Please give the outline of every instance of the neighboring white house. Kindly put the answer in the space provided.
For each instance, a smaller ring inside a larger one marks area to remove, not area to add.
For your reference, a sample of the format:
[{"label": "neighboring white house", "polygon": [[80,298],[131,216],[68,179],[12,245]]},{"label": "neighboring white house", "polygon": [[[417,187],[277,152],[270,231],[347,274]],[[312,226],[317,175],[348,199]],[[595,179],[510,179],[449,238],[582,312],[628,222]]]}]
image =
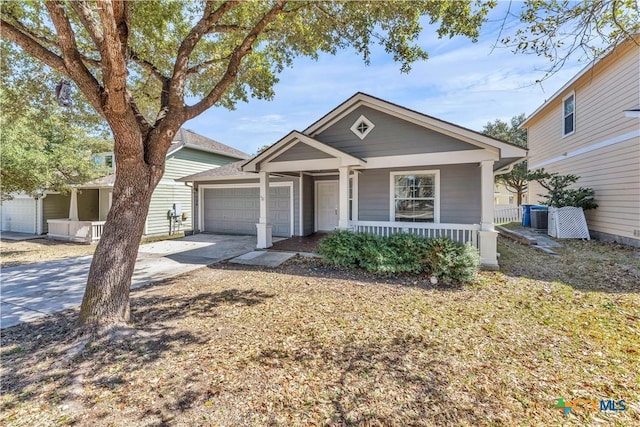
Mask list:
[{"label": "neighboring white house", "polygon": [[[69,195],[46,192],[39,198],[18,195],[12,200],[3,201],[1,207],[2,231],[11,231],[40,234],[48,234],[59,239],[85,242],[98,240],[112,200],[112,192],[115,176],[109,175],[87,183],[75,186]],[[186,218],[181,224],[182,230],[192,230],[192,208],[191,189],[183,184],[175,181],[176,178],[224,165],[242,159],[247,159],[249,155],[233,148],[185,129],[181,129],[177,134],[167,154],[164,176],[152,194],[144,235],[160,235],[169,233],[169,220],[167,213],[175,204],[179,205]],[[101,153],[95,156],[96,164],[103,167],[114,167],[113,153]]]},{"label": "neighboring white house", "polygon": [[[522,127],[528,130],[529,157],[528,162],[530,170],[543,168],[549,172],[579,175],[580,179],[576,185],[593,188],[599,208],[585,212],[588,226],[593,237],[640,247],[640,114],[640,47],[634,41],[627,41],[614,48],[607,54],[581,71],[527,118]],[[544,189],[533,181],[529,187],[529,203],[537,203]]]},{"label": "neighboring white house", "polygon": [[430,237],[443,235],[478,246],[484,267],[497,267],[496,234],[493,227],[494,174],[525,158],[528,150],[362,93],[357,93],[302,132],[294,131],[246,162],[238,162],[182,178],[178,181],[193,182],[197,231],[254,234],[259,248],[270,247],[272,236],[308,235],[317,231],[329,231],[337,228],[386,234],[402,231]]}]

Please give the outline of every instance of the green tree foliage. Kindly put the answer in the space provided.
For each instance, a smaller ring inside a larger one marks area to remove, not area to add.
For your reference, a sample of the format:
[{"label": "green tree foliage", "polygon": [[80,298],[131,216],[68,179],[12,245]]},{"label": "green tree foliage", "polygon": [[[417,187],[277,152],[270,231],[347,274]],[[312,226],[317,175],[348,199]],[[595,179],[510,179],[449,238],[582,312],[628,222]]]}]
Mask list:
[{"label": "green tree foliage", "polygon": [[598,208],[594,198],[594,189],[582,187],[574,188],[568,188],[578,181],[580,177],[572,174],[564,175],[560,175],[557,173],[549,173],[542,168],[530,173],[529,179],[537,181],[541,186],[547,190],[547,194],[539,196],[543,197],[542,204],[553,207],[579,207],[585,210]]},{"label": "green tree foliage", "polygon": [[[519,13],[521,25],[514,33],[504,35],[501,42],[510,47],[517,53],[528,53],[546,57],[550,63],[546,77],[561,69],[569,57],[579,55],[588,59],[594,59],[600,55],[608,48],[617,45],[625,40],[631,40],[638,45],[640,40],[637,36],[640,31],[639,8],[637,0],[586,0],[582,1],[558,0],[526,0]],[[515,9],[513,3],[510,9]]]},{"label": "green tree foliage", "polygon": [[[526,129],[519,129],[519,126],[523,123],[526,118],[525,113],[512,117],[510,123],[505,122],[499,119],[486,124],[483,129],[483,133],[494,138],[515,144],[522,147],[527,147],[527,133]],[[495,176],[495,182],[504,185],[506,189],[512,193],[516,194],[517,206],[521,205],[524,192],[527,190],[529,181],[528,176],[527,163],[525,161],[514,166],[512,170],[508,173]]]},{"label": "green tree foliage", "polygon": [[[0,138],[2,167],[0,168],[1,190],[2,199],[10,198],[13,193],[23,192],[35,196],[46,190],[66,192],[70,189],[70,184],[82,183],[107,172],[96,167],[92,154],[110,150],[112,144],[102,138],[89,135],[86,130],[65,120],[63,115],[55,115],[43,116],[38,109],[27,109],[19,115],[3,114],[0,120]],[[2,101],[3,111],[5,105]],[[58,107],[50,107],[54,110]]]}]

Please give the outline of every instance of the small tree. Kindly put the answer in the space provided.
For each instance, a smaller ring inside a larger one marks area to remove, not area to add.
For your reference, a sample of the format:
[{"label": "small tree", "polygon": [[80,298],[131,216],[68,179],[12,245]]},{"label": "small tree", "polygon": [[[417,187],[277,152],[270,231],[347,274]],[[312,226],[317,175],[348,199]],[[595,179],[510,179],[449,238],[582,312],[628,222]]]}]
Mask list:
[{"label": "small tree", "polygon": [[[524,113],[512,118],[510,123],[497,119],[493,122],[487,123],[483,129],[483,133],[494,138],[515,144],[522,147],[527,147],[527,133],[525,129],[518,128],[524,121],[526,117]],[[526,161],[514,166],[512,170],[508,173],[495,176],[495,182],[504,185],[509,192],[516,194],[517,201],[517,205],[520,206],[522,202],[522,197],[528,186],[528,175],[527,164]]]},{"label": "small tree", "polygon": [[0,172],[2,200],[11,199],[13,194],[22,192],[35,196],[46,190],[65,193],[71,189],[70,185],[86,182],[105,172],[93,163],[93,154],[111,150],[112,143],[101,137],[90,135],[86,130],[61,116],[53,115],[44,118],[37,109],[28,108],[19,117],[4,113],[6,104],[4,97],[0,96],[0,106],[3,112],[0,122],[0,137],[2,160]]},{"label": "small tree", "polygon": [[562,175],[547,172],[542,168],[530,173],[529,180],[538,182],[541,186],[547,190],[547,195],[538,194],[544,199],[539,203],[549,206],[558,208],[563,207],[579,207],[585,210],[594,209],[598,207],[594,199],[594,190],[590,188],[579,187],[577,188],[568,188],[578,181],[580,177],[572,174]]}]

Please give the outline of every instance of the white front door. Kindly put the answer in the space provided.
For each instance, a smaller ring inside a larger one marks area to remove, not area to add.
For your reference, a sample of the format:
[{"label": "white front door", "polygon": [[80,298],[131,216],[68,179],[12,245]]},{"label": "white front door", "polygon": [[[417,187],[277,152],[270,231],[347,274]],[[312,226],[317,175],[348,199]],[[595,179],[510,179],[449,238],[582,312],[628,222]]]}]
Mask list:
[{"label": "white front door", "polygon": [[339,205],[338,188],[338,181],[316,181],[316,231],[333,231],[338,225],[338,209]]}]

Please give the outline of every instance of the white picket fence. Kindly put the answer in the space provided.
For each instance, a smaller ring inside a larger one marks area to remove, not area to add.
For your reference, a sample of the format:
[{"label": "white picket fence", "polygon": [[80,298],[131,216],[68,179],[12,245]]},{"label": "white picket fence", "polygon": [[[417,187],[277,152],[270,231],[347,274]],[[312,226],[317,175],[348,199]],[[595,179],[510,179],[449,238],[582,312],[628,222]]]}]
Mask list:
[{"label": "white picket fence", "polygon": [[512,222],[522,222],[522,207],[515,205],[494,205],[494,224],[500,224]]}]

